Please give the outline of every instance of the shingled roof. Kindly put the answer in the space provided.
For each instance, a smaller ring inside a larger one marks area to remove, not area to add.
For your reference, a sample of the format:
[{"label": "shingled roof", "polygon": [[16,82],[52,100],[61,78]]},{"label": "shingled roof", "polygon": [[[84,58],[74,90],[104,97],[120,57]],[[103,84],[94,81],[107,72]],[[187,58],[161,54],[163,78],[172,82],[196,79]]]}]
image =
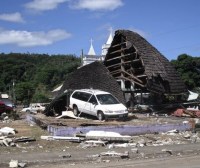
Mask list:
[{"label": "shingled roof", "polygon": [[172,64],[168,60],[167,58],[163,56],[160,52],[141,36],[133,31],[125,30],[117,30],[111,45],[105,58],[105,65],[112,75],[114,77],[117,79],[121,79],[126,80],[133,82],[137,86],[141,88],[149,90],[154,92],[171,93],[180,93],[185,91],[185,86]]},{"label": "shingled roof", "polygon": [[91,89],[89,88],[98,89],[109,92],[115,96],[120,102],[125,103],[124,97],[120,87],[116,80],[111,76],[105,66],[100,62],[97,62],[97,61],[90,64],[84,66],[78,69],[69,75],[66,79],[59,93],[59,94],[63,94],[66,90],[85,89]]}]

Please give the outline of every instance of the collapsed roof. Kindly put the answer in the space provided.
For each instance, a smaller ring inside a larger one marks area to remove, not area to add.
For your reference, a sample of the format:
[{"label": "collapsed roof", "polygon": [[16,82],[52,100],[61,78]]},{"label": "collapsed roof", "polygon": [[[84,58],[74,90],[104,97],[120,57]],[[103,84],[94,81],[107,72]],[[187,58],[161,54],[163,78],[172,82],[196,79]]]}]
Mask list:
[{"label": "collapsed roof", "polygon": [[185,91],[185,86],[172,64],[154,47],[142,37],[138,34],[134,32],[127,30],[117,30],[111,45],[105,58],[105,65],[111,74],[115,79],[119,79],[131,82],[137,88],[144,90],[146,89],[153,92],[160,93],[167,93],[176,94],[181,93]]},{"label": "collapsed roof", "polygon": [[120,102],[125,103],[123,93],[121,90],[121,89],[117,82],[109,73],[105,66],[100,62],[94,62],[90,64],[89,64],[78,69],[69,75],[66,79],[60,91],[59,90],[59,94],[63,94],[64,92],[68,90],[85,89],[91,89],[89,88],[97,89],[101,90],[106,91],[114,95]]}]

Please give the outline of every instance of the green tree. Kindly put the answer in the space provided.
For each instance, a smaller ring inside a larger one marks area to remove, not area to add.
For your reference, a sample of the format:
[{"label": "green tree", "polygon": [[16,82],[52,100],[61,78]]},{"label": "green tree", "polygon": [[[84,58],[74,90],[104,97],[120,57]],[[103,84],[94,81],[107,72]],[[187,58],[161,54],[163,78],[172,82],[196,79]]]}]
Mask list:
[{"label": "green tree", "polygon": [[15,89],[16,100],[20,102],[21,103],[29,104],[32,98],[32,96],[34,93],[34,85],[30,82],[19,82],[21,83],[17,83]]},{"label": "green tree", "polygon": [[200,87],[200,57],[193,57],[189,55],[185,54],[183,54],[178,56],[177,60],[174,60],[170,61],[172,62],[179,73],[181,77],[185,83],[188,88],[188,89],[192,90],[197,87]]}]

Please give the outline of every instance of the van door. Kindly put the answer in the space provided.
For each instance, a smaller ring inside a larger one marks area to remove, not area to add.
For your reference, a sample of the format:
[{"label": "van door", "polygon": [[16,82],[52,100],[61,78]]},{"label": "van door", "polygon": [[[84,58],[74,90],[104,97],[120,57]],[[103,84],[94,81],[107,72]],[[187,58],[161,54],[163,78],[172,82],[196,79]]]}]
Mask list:
[{"label": "van door", "polygon": [[88,102],[89,106],[89,114],[94,116],[98,116],[97,115],[96,107],[98,104],[96,97],[93,95],[92,95]]},{"label": "van door", "polygon": [[82,112],[85,113],[89,114],[89,105],[88,101],[92,95],[93,94],[87,93],[82,92],[81,95],[81,104],[80,102],[81,106]]}]

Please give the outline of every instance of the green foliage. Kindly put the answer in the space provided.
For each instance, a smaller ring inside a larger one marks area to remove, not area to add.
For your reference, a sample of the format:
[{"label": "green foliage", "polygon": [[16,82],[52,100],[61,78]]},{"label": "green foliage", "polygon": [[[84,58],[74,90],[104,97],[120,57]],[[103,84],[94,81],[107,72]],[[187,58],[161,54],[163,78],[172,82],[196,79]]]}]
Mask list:
[{"label": "green foliage", "polygon": [[27,53],[23,54],[17,53],[12,53],[8,54],[0,53],[0,92],[4,92],[8,93],[13,92],[13,81],[15,81],[15,93],[17,101],[23,103],[28,103],[34,101],[46,101],[49,96],[49,92],[56,86],[62,83],[65,79],[67,75],[75,70],[80,64],[80,59],[72,55],[57,55],[37,54],[33,54]]},{"label": "green foliage", "polygon": [[15,88],[16,99],[20,102],[25,104],[29,104],[33,94],[35,92],[34,87],[34,85],[30,82],[18,82]]},{"label": "green foliage", "polygon": [[193,57],[186,54],[183,54],[178,56],[177,60],[173,60],[171,61],[174,65],[177,70],[181,76],[181,77],[185,83],[188,88],[188,89],[192,90],[197,87],[200,87],[200,57]]}]

